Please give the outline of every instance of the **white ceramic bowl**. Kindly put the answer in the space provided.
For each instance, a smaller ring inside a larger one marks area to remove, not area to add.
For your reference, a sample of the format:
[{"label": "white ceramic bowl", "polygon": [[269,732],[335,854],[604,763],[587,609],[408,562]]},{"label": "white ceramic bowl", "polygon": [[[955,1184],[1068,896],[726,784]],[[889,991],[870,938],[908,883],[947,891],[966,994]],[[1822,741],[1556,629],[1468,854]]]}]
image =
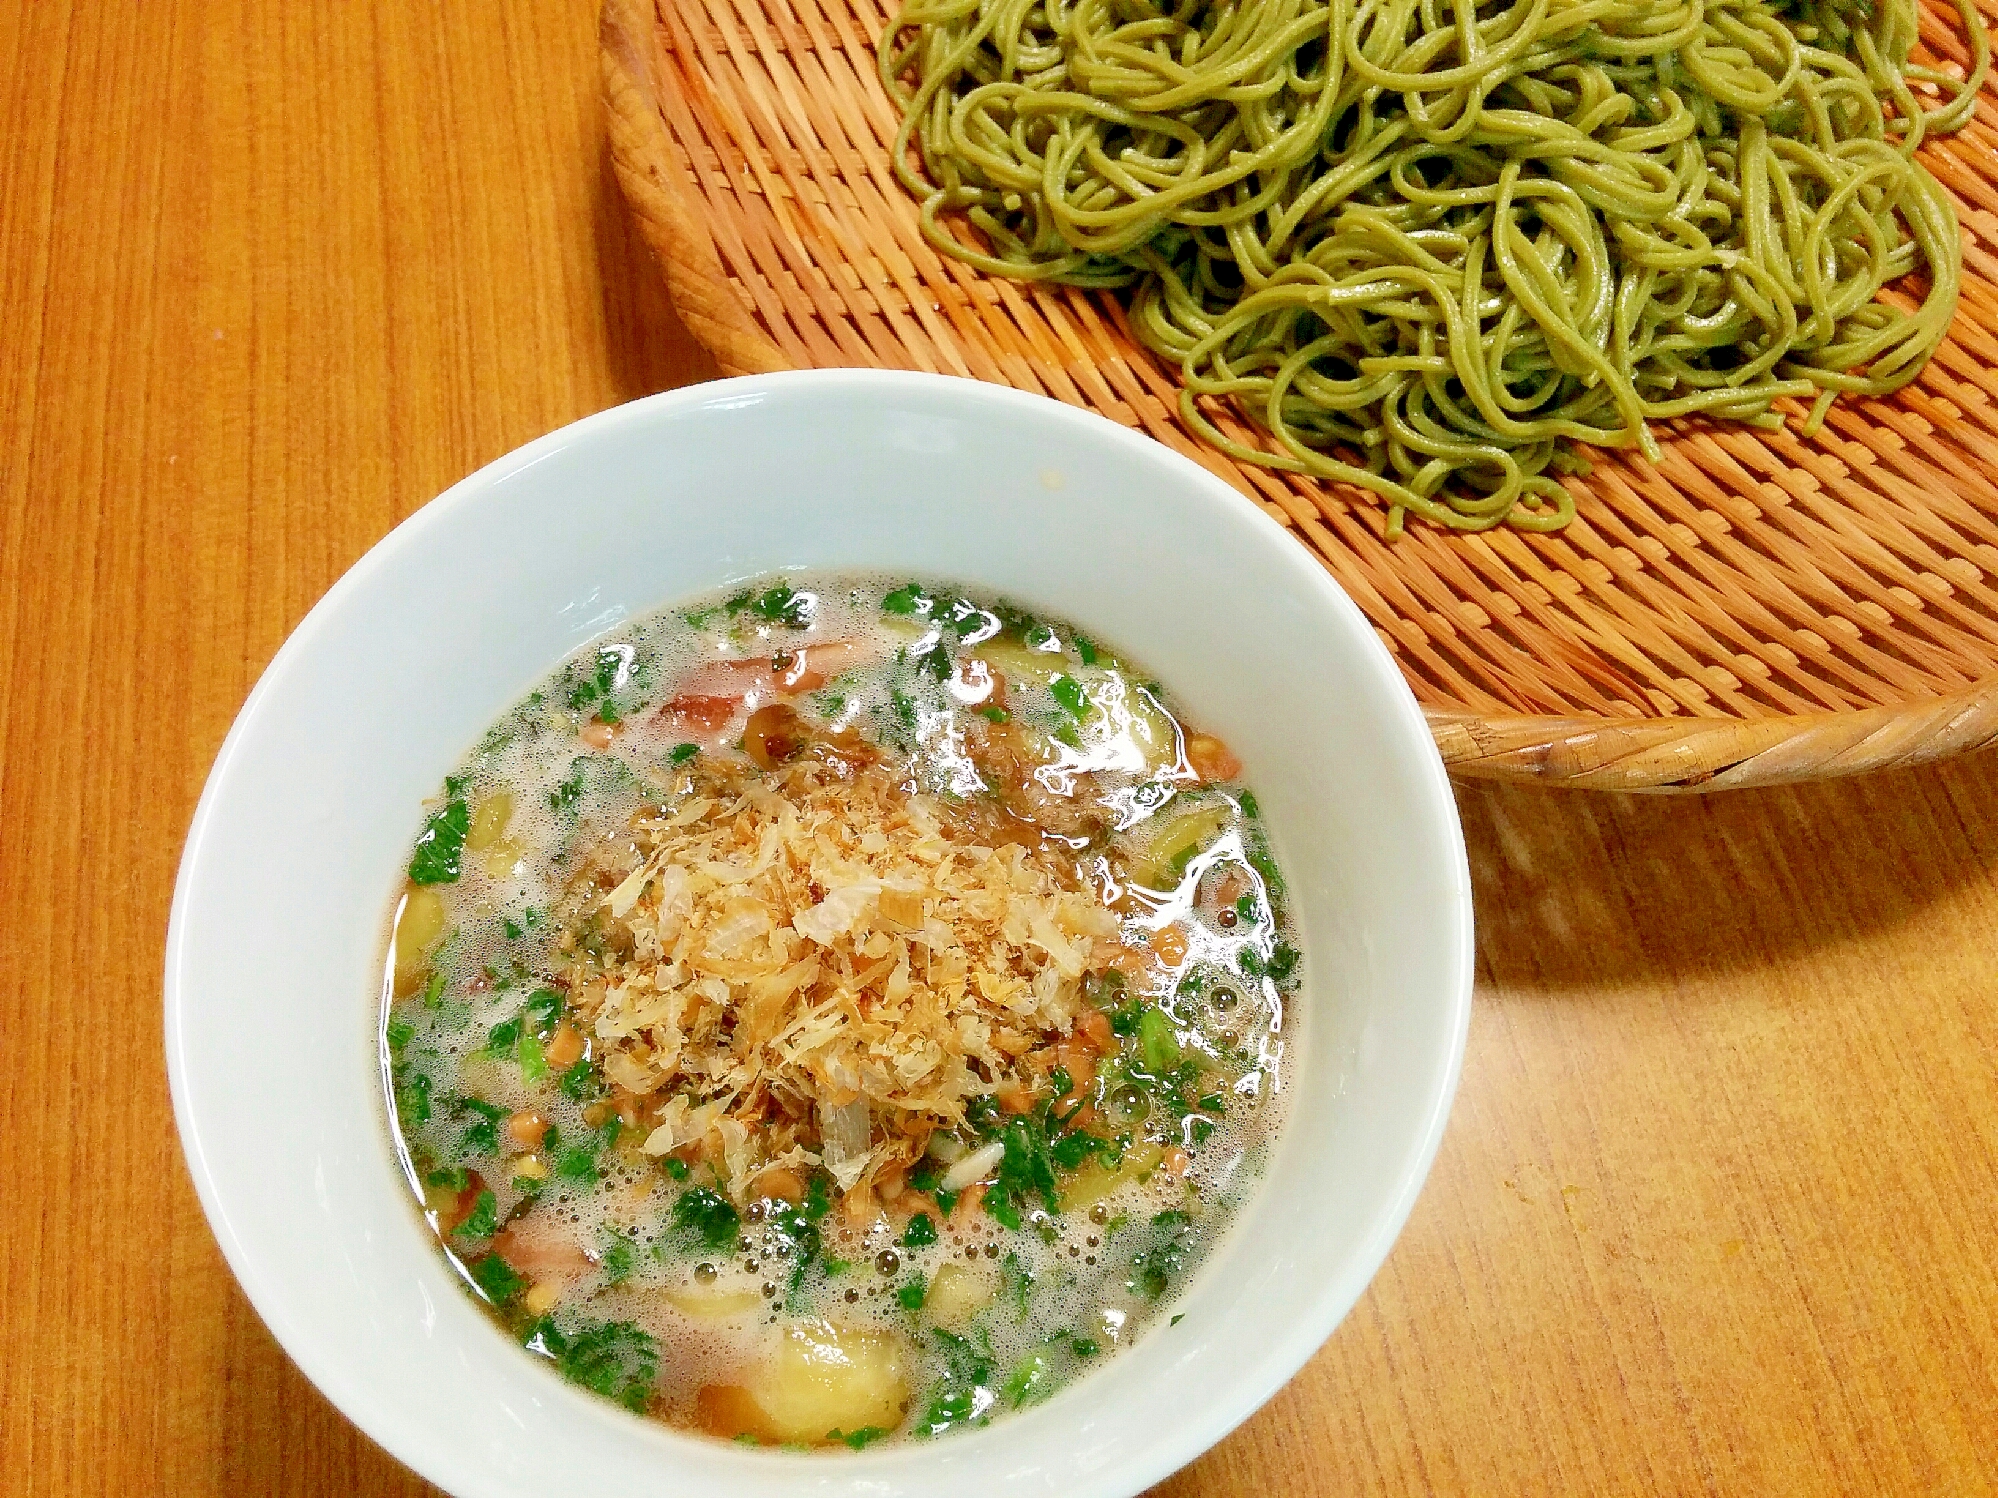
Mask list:
[{"label": "white ceramic bowl", "polygon": [[[243,709],[212,770],[181,861],[165,969],[166,1040],[176,1119],[199,1194],[230,1265],[276,1337],[319,1388],[390,1453],[462,1498],[570,1493],[1120,1498],[1155,1482],[1220,1438],[1278,1389],[1334,1329],[1385,1257],[1430,1167],[1458,1076],[1472,985],[1471,907],[1465,856],[1445,773],[1409,691],[1366,620],[1307,552],[1262,513],[1192,462],[1094,415],[971,380],[833,370],[722,382],[651,397],[552,433],[465,480],[397,528],[328,593],[281,649]],[[1290,880],[1306,953],[1303,1040],[1291,1053],[1290,1115],[1262,1189],[1181,1300],[1183,1316],[1037,1408],[968,1434],[854,1454],[762,1452],[684,1437],[573,1389],[504,1340],[447,1273],[392,1164],[374,1056],[381,925],[425,797],[493,720],[569,652],[627,618],[732,581],[790,567],[865,568],[974,585],[1068,619],[1137,656],[1239,752]]]}]

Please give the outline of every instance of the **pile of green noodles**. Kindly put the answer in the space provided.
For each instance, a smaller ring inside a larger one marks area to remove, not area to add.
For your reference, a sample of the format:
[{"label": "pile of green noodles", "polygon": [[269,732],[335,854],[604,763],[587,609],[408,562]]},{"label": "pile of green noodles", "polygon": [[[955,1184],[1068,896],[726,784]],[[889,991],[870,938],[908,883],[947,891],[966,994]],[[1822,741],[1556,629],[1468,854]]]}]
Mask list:
[{"label": "pile of green noodles", "polygon": [[[1344,481],[1381,495],[1397,533],[1407,511],[1456,528],[1560,528],[1574,504],[1550,471],[1587,469],[1572,443],[1657,451],[1647,421],[1699,413],[1776,427],[1775,399],[1810,397],[1809,431],[1839,392],[1886,393],[1915,378],[1943,336],[1959,295],[1961,248],[1950,200],[1912,155],[1923,138],[1967,120],[1988,65],[1988,39],[1972,0],[1957,0],[1973,54],[1969,78],[1910,65],[1917,1],[1910,0],[1214,0],[911,0],[881,39],[880,75],[904,114],[894,162],[934,245],[992,274],[1126,291],[1134,334],[1183,370],[1183,418],[1233,457]],[[1230,396],[1278,439],[1280,454],[1242,446],[1214,427],[1195,397]],[[1876,294],[1921,264],[1927,281],[1912,312]]]}]

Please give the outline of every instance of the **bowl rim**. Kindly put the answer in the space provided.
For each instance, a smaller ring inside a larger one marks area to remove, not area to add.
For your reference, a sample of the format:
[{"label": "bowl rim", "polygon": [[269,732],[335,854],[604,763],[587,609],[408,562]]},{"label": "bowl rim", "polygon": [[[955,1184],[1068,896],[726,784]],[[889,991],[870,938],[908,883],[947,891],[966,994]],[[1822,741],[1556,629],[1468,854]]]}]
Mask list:
[{"label": "bowl rim", "polygon": [[[1015,410],[1088,433],[1087,439],[1175,466],[1213,501],[1241,508],[1265,541],[1306,562],[1280,523],[1192,460],[1101,415],[1036,395],[968,379],[898,371],[836,368],[744,376],[679,387],[593,413],[538,437],[475,470],[405,517],[345,570],[290,631],[247,695],[217,753],[190,821],[177,871],[164,954],[164,1046],[173,1113],[182,1153],[207,1222],[239,1287],[287,1356],[344,1417],[404,1465],[443,1487],[471,1477],[437,1442],[421,1440],[344,1360],[322,1351],[291,1314],[288,1293],[240,1238],[231,1203],[215,1178],[191,1097],[183,1021],[190,984],[186,946],[195,876],[239,759],[278,687],[317,645],[351,594],[451,513],[556,452],[701,407],[738,405],[771,391],[839,394],[857,387],[882,400],[899,393]],[[1212,1392],[1196,1413],[1162,1428],[1153,1446],[1083,1485],[1082,1493],[1138,1493],[1200,1456],[1261,1408],[1332,1335],[1377,1275],[1428,1179],[1461,1077],[1475,978],[1474,922],[1467,854],[1449,777],[1412,692],[1363,612],[1321,565],[1310,568],[1326,603],[1363,637],[1368,667],[1386,687],[1393,724],[1416,749],[1418,804],[1446,851],[1448,898],[1435,915],[1452,929],[1437,932],[1452,982],[1438,999],[1447,1017],[1448,1050],[1392,1196],[1372,1208],[1374,1231],[1348,1262],[1353,1295],[1321,1297],[1302,1309],[1287,1335],[1257,1361],[1258,1374]],[[731,1455],[773,1463],[793,1461],[791,1452],[742,1452]],[[858,1457],[841,1464],[856,1473]]]}]

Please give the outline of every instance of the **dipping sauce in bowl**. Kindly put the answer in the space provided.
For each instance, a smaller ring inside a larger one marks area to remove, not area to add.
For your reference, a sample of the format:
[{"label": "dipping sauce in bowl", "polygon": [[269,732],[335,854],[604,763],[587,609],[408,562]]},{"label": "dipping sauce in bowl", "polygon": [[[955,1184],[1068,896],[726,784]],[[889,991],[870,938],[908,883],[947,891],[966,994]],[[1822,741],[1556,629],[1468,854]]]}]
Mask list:
[{"label": "dipping sauce in bowl", "polygon": [[1134,1342],[1163,1316],[1256,1183],[1278,1120],[1288,1001],[1303,979],[1268,834],[1226,742],[1184,724],[1163,684],[1103,642],[1005,601],[873,576],[777,578],[664,611],[594,642],[512,707],[449,775],[413,845],[382,982],[384,1094],[406,1176],[445,1254],[510,1337],[575,1383],[670,1424],[748,1443],[856,1447],[972,1426],[1035,1403]]}]

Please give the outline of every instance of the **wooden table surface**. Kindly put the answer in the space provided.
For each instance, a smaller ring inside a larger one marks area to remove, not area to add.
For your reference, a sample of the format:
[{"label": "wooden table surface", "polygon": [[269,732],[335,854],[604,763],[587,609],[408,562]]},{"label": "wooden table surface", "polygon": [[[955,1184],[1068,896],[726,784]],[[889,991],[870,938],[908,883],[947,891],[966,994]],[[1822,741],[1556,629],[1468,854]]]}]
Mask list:
[{"label": "wooden table surface", "polygon": [[[24,1],[0,11],[0,1168],[0,1489],[11,1494],[396,1494],[429,1491],[345,1422],[290,1365],[237,1290],[205,1226],[179,1155],[162,1066],[159,971],[175,863],[198,790],[235,710],[280,641],[327,586],[399,519],[466,472],[573,417],[707,374],[628,231],[602,154],[592,0]],[[1998,761],[1989,758],[1807,789],[1664,801],[1486,787],[1461,792],[1480,920],[1478,990],[1461,1093],[1429,1186],[1379,1279],[1315,1361],[1253,1421],[1162,1489],[1168,1494],[1998,1492]]]}]

